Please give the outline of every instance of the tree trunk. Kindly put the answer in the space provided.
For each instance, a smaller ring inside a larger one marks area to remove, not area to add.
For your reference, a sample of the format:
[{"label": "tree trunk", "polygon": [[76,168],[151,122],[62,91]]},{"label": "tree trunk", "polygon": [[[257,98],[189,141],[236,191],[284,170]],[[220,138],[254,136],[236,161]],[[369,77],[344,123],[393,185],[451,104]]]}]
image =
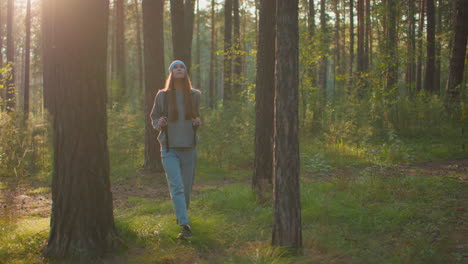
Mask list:
[{"label": "tree trunk", "polygon": [[163,172],[163,167],[161,161],[161,156],[160,145],[157,139],[157,134],[152,125],[150,115],[153,105],[155,96],[158,90],[164,88],[165,75],[164,64],[164,45],[163,26],[164,0],[142,0],[143,22],[144,51],[145,77],[145,154],[144,169],[151,171]]},{"label": "tree trunk", "polygon": [[[336,75],[341,75],[342,64],[341,63],[341,56],[340,52],[341,40],[340,42],[341,37],[340,35],[341,31],[340,27],[342,26],[340,24],[341,20],[339,6],[339,0],[334,0],[334,4],[335,24],[335,47],[334,51],[335,63],[335,78],[333,79],[336,79]],[[337,89],[336,86],[335,84],[335,89]]]},{"label": "tree trunk", "polygon": [[298,134],[298,85],[299,81],[298,52],[299,41],[298,24],[298,0],[277,0],[277,7],[276,57],[275,120],[274,169],[274,217],[272,231],[272,245],[288,247],[294,249],[302,249],[302,236],[299,170],[300,166]]},{"label": "tree trunk", "polygon": [[239,7],[239,0],[233,0],[233,33],[234,43],[232,51],[233,51],[233,67],[232,82],[232,87],[233,97],[237,99],[241,91],[241,87],[242,81],[241,83],[242,61],[242,55],[240,54],[241,48],[240,24]]},{"label": "tree trunk", "polygon": [[350,56],[349,61],[349,75],[350,79],[348,87],[348,93],[349,93],[353,86],[353,76],[354,70],[353,72],[354,60],[354,0],[349,0],[350,6],[350,47],[349,52]]},{"label": "tree trunk", "polygon": [[394,99],[396,95],[397,83],[398,79],[398,65],[397,42],[398,42],[396,30],[397,30],[397,5],[396,0],[386,0],[387,5],[386,9],[388,13],[387,18],[388,18],[387,25],[387,38],[386,36],[387,43],[386,47],[387,59],[387,70],[386,87],[387,91],[391,91],[392,99]]},{"label": "tree trunk", "polygon": [[[2,12],[0,12],[0,68],[3,68],[3,54],[2,49],[3,51],[3,47],[4,29],[3,31],[4,26]],[[0,89],[0,110],[2,110],[3,111],[5,106],[4,103],[6,99],[5,96],[5,89]],[[3,74],[0,73],[0,85],[4,86],[4,81]],[[0,2],[0,7],[3,8],[3,2]]]},{"label": "tree trunk", "polygon": [[125,29],[124,25],[125,15],[125,2],[128,0],[116,0],[116,78],[117,92],[116,97],[118,101],[122,103],[125,99],[128,94],[126,86],[126,63],[125,40]]},{"label": "tree trunk", "polygon": [[185,29],[184,3],[184,0],[170,0],[171,18],[172,33],[173,55],[173,59],[181,60],[185,62],[186,58],[185,59],[186,52],[184,49],[185,45],[184,40],[185,42],[185,35],[184,37]]},{"label": "tree trunk", "polygon": [[423,35],[425,7],[425,4],[426,0],[420,0],[420,7],[419,5],[420,11],[419,17],[418,38],[418,46],[417,51],[418,53],[417,58],[416,79],[416,91],[418,92],[421,90],[422,86],[422,72],[423,56],[422,52],[423,48],[423,41],[422,43]]},{"label": "tree trunk", "polygon": [[141,17],[140,13],[138,0],[134,0],[134,13],[136,25],[137,29],[136,30],[137,60],[138,66],[138,85],[139,91],[140,91],[144,92],[143,79],[144,81],[143,62],[143,54],[141,36],[142,25],[141,24]]},{"label": "tree trunk", "polygon": [[215,109],[216,99],[216,93],[215,89],[216,79],[215,71],[216,59],[216,30],[215,23],[216,25],[215,16],[215,0],[212,0],[211,5],[211,37],[210,58],[210,70],[209,91],[209,105],[211,109]]},{"label": "tree trunk", "polygon": [[185,28],[185,32],[184,37],[186,38],[184,42],[185,60],[183,61],[187,64],[186,65],[189,70],[191,69],[191,60],[192,42],[193,36],[194,14],[194,2],[197,0],[185,0],[184,11],[185,20],[184,18]]},{"label": "tree trunk", "polygon": [[435,9],[434,0],[427,0],[426,3],[427,28],[426,43],[427,41],[425,74],[424,89],[431,93],[439,93],[439,91],[435,91],[434,87],[435,87],[434,83],[435,67]]},{"label": "tree trunk", "polygon": [[201,89],[201,58],[200,39],[201,30],[200,32],[201,21],[200,23],[201,18],[200,14],[199,5],[200,0],[197,0],[197,16],[196,18],[197,22],[196,41],[196,60],[197,64],[196,73],[197,71],[196,78],[197,76],[196,81],[195,86],[196,84],[196,89]]},{"label": "tree trunk", "polygon": [[414,0],[408,0],[408,12],[407,45],[407,57],[406,82],[406,89],[410,94],[414,92],[415,72],[415,54],[416,50],[415,29],[415,4]]},{"label": "tree trunk", "polygon": [[224,15],[224,69],[224,89],[223,100],[226,104],[230,99],[231,100],[233,95],[232,88],[232,46],[232,0],[225,0]]},{"label": "tree trunk", "polygon": [[259,13],[259,40],[257,46],[257,68],[255,98],[256,99],[255,110],[256,121],[255,124],[255,151],[254,172],[252,182],[253,189],[260,199],[265,199],[265,193],[271,190],[271,186],[273,179],[273,144],[274,124],[275,64],[275,35],[276,13],[276,1],[266,1],[262,0],[260,4]]},{"label": "tree trunk", "polygon": [[[366,22],[365,17],[365,4],[364,6],[365,0],[357,0],[357,6],[358,28],[358,37],[357,58],[357,72],[361,74],[365,72],[365,26]],[[360,89],[362,88],[361,86]]]},{"label": "tree trunk", "polygon": [[438,6],[436,10],[436,36],[437,36],[435,40],[435,64],[434,83],[434,90],[438,93],[440,93],[441,89],[441,57],[440,59],[441,53],[441,37],[439,37],[443,34],[442,29],[442,0],[438,0]]},{"label": "tree trunk", "polygon": [[26,33],[25,40],[25,44],[24,75],[24,81],[23,85],[24,97],[23,112],[24,114],[23,119],[25,123],[28,119],[29,113],[29,107],[30,73],[30,50],[31,28],[31,0],[28,0],[27,5],[26,18],[25,25]]},{"label": "tree trunk", "polygon": [[328,71],[327,73],[328,65],[328,51],[329,41],[327,23],[326,4],[326,0],[321,0],[320,5],[320,20],[322,39],[322,44],[321,42],[322,50],[322,58],[320,63],[319,76],[320,87],[319,88],[320,107],[318,117],[321,118],[324,109],[326,105],[327,99],[327,87]]},{"label": "tree trunk", "polygon": [[365,5],[365,21],[366,26],[365,33],[365,45],[364,64],[364,68],[367,73],[371,69],[372,51],[372,34],[371,15],[371,11],[370,0],[366,0]]},{"label": "tree trunk", "polygon": [[14,50],[13,27],[14,5],[14,0],[8,0],[7,13],[7,45],[6,49],[7,57],[7,63],[9,66],[9,72],[8,70],[5,83],[6,89],[6,112],[12,112],[16,106],[15,85],[15,75],[14,54]]},{"label": "tree trunk", "polygon": [[89,258],[98,258],[115,250],[119,245],[114,226],[112,196],[109,177],[109,159],[107,143],[106,96],[106,74],[107,28],[109,2],[105,0],[45,0],[43,8],[57,12],[48,12],[44,30],[47,40],[45,48],[52,57],[46,61],[44,77],[51,79],[44,82],[51,95],[49,108],[53,117],[54,166],[52,184],[52,204],[50,236],[45,252],[47,256],[62,258],[75,258],[82,261]]},{"label": "tree trunk", "polygon": [[451,51],[448,80],[446,88],[446,99],[445,103],[447,108],[451,111],[455,111],[460,108],[462,86],[460,85],[463,82],[465,62],[468,31],[468,27],[466,26],[468,23],[468,5],[466,4],[466,0],[457,0],[455,12],[455,18],[453,42]]}]

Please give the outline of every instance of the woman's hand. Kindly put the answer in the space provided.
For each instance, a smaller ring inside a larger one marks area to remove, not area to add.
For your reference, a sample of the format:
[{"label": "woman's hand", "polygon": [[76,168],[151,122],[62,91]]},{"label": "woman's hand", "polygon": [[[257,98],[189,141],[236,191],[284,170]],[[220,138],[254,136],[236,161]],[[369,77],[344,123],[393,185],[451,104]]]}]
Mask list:
[{"label": "woman's hand", "polygon": [[192,120],[193,126],[200,126],[201,125],[201,121],[198,117],[193,119]]},{"label": "woman's hand", "polygon": [[158,123],[160,127],[165,127],[167,124],[167,119],[166,117],[162,117],[158,119]]}]

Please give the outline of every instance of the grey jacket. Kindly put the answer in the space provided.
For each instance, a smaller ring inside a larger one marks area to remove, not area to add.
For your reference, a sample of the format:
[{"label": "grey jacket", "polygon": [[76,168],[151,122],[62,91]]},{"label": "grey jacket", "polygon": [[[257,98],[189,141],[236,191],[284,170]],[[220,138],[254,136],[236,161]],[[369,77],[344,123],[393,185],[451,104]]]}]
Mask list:
[{"label": "grey jacket", "polygon": [[[179,118],[175,121],[168,121],[168,131],[170,140],[169,141],[170,147],[191,147],[195,145],[194,131],[191,120],[185,120],[183,108],[183,98],[179,95],[177,99]],[[166,146],[166,137],[158,123],[159,118],[167,115],[167,109],[164,109],[164,101],[166,98],[166,93],[163,91],[159,91],[155,97],[152,111],[150,115],[153,127],[159,131],[158,140],[162,146]],[[201,92],[192,88],[192,102],[196,112],[196,116],[200,115],[199,111]]]}]

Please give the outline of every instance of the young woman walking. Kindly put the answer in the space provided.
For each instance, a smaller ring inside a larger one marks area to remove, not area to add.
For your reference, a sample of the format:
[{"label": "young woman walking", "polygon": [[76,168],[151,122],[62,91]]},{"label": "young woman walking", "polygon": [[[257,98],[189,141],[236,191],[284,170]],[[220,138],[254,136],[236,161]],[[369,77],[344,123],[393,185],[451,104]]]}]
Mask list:
[{"label": "young woman walking", "polygon": [[188,239],[192,237],[191,228],[189,224],[188,210],[197,161],[196,145],[197,141],[196,130],[201,124],[199,116],[200,90],[193,89],[187,71],[186,65],[181,60],[174,60],[169,67],[169,74],[166,80],[164,89],[159,91],[156,96],[151,114],[152,123],[154,128],[160,131],[158,137],[161,147],[161,152],[162,162],[164,167],[177,222],[183,228],[178,238]]}]

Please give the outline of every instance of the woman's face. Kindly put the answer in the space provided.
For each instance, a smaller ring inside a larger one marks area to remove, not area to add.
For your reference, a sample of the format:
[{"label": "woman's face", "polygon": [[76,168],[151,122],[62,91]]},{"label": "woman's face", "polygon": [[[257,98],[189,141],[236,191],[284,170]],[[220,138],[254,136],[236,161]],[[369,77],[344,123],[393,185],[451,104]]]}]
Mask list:
[{"label": "woman's face", "polygon": [[181,64],[178,64],[174,66],[172,71],[173,75],[174,78],[179,79],[184,78],[186,73],[186,71],[185,67]]}]

